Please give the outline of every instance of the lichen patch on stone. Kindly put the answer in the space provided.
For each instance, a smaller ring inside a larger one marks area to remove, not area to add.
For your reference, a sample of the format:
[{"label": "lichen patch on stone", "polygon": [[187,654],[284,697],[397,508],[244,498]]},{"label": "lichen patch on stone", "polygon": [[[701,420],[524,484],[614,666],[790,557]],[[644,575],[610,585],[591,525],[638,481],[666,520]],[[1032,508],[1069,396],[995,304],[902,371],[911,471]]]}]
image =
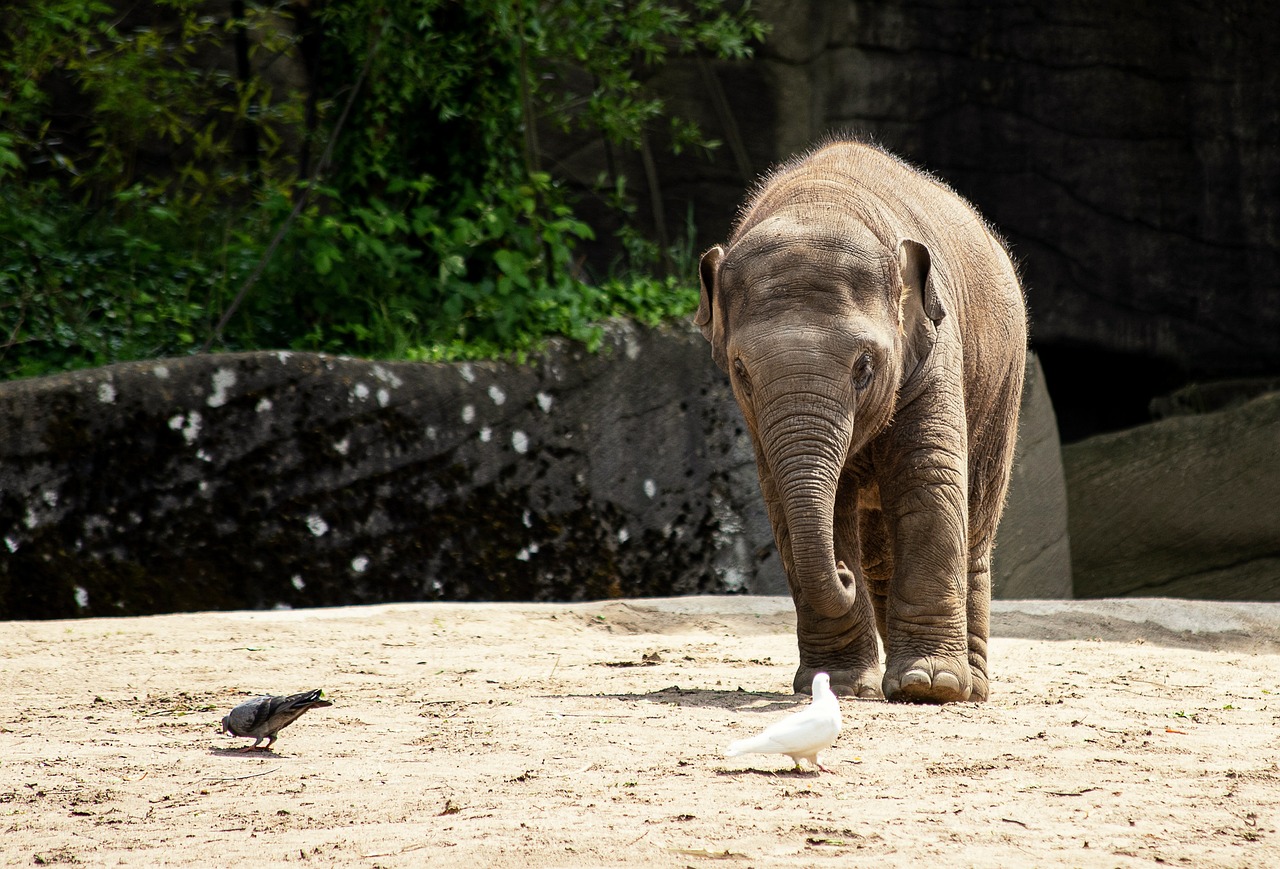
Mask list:
[{"label": "lichen patch on stone", "polygon": [[189,414],[179,414],[169,419],[168,423],[170,430],[180,431],[188,445],[193,444],[200,433],[203,421],[199,411],[193,411]]},{"label": "lichen patch on stone", "polygon": [[394,373],[379,365],[374,365],[371,370],[372,374],[378,379],[394,388],[400,388],[403,384],[403,380]]},{"label": "lichen patch on stone", "polygon": [[229,368],[219,368],[212,374],[212,386],[213,390],[205,403],[210,407],[220,407],[226,404],[229,398],[228,390],[237,383],[237,376],[234,370]]}]

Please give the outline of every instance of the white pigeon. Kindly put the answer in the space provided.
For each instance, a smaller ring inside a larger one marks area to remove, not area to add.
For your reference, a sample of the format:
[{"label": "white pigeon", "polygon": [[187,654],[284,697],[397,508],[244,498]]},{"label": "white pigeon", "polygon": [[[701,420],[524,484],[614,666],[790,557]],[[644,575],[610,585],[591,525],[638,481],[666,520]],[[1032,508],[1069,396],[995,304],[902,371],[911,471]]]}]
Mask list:
[{"label": "white pigeon", "polygon": [[790,756],[798,769],[802,769],[801,760],[808,760],[821,771],[832,772],[819,761],[819,753],[833,746],[842,726],[838,697],[830,690],[830,677],[826,672],[815,674],[812,685],[812,701],[807,707],[791,714],[766,728],[757,736],[732,742],[726,750],[726,756],[732,757],[749,753],[785,754]]}]

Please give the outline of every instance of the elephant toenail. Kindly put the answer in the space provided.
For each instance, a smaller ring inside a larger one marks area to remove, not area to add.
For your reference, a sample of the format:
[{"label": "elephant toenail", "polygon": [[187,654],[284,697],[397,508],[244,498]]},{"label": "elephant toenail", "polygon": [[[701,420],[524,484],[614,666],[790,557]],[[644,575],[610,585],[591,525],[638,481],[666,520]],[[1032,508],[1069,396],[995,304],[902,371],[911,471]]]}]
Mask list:
[{"label": "elephant toenail", "polygon": [[916,685],[930,686],[932,680],[927,672],[921,669],[912,669],[903,674],[900,680],[900,687],[905,688]]},{"label": "elephant toenail", "polygon": [[933,681],[934,687],[937,689],[956,693],[960,693],[960,684],[959,679],[953,674],[948,672],[944,672],[936,675]]}]

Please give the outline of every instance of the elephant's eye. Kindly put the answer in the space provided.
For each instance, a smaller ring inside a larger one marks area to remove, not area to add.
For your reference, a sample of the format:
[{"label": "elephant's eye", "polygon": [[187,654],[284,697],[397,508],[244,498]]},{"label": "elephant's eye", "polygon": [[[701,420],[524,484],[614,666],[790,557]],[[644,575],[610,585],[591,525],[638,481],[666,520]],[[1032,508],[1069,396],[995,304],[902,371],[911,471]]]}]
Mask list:
[{"label": "elephant's eye", "polygon": [[744,394],[750,395],[752,390],[751,381],[745,367],[740,358],[735,358],[733,364],[734,373]]},{"label": "elephant's eye", "polygon": [[860,391],[866,388],[869,384],[874,373],[874,367],[870,353],[864,352],[855,363],[853,367],[852,376],[853,384],[856,390]]}]

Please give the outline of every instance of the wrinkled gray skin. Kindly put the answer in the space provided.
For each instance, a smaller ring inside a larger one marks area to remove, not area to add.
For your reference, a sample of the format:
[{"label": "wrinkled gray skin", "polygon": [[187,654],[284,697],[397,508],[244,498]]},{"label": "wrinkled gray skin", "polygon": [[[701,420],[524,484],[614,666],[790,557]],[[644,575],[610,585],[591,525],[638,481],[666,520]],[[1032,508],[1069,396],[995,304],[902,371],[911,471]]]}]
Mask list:
[{"label": "wrinkled gray skin", "polygon": [[[1026,350],[1026,315],[1018,277],[1002,244],[968,204],[943,184],[864,144],[836,140],[782,167],[768,177],[745,207],[730,241],[705,253],[699,265],[703,296],[695,321],[709,341],[716,364],[727,373],[755,445],[760,484],[795,604],[800,660],[793,689],[807,692],[816,671],[827,671],[837,694],[939,703],[988,697],[987,658],[991,554],[1013,457]],[[881,673],[877,633],[884,644],[885,670]]]},{"label": "wrinkled gray skin", "polygon": [[234,736],[256,739],[252,746],[246,746],[243,750],[258,749],[263,738],[268,740],[262,750],[270,750],[280,730],[292,723],[309,709],[332,706],[331,702],[322,699],[322,688],[314,690],[286,696],[263,695],[241,703],[231,710],[221,721],[222,733]]}]

